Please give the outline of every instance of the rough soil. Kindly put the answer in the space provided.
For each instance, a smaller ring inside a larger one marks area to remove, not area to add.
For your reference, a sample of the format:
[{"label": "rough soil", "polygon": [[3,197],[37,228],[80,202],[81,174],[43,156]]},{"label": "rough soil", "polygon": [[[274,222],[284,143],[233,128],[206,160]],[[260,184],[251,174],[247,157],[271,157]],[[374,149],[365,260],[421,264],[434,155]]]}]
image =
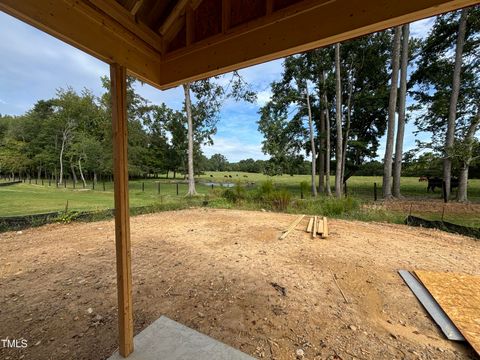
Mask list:
[{"label": "rough soil", "polygon": [[[297,216],[264,212],[201,209],[191,209],[133,217],[131,221],[135,333],[139,332],[163,314],[258,358],[277,359],[295,359],[302,349],[305,359],[468,359],[476,357],[467,344],[447,341],[396,272],[400,269],[462,272],[480,275],[480,242],[469,238],[436,231],[399,225],[335,220],[330,221],[331,236],[326,240],[312,239],[303,231],[308,219],[284,240],[278,240],[280,234]],[[0,338],[26,338],[29,346],[23,350],[0,348],[0,359],[105,359],[116,349],[117,342],[115,253],[113,220],[93,223],[55,224],[27,230],[0,234]],[[334,280],[334,275],[347,298],[346,304]],[[287,289],[284,296],[281,287]]]},{"label": "rough soil", "polygon": [[444,210],[446,214],[465,214],[469,215],[476,214],[480,215],[480,204],[476,203],[466,203],[450,202],[445,204],[441,199],[433,200],[435,199],[426,199],[423,201],[416,200],[390,201],[384,202],[379,205],[378,206],[388,210],[399,211],[406,213],[412,212],[413,214],[416,212],[427,212],[440,213]]}]

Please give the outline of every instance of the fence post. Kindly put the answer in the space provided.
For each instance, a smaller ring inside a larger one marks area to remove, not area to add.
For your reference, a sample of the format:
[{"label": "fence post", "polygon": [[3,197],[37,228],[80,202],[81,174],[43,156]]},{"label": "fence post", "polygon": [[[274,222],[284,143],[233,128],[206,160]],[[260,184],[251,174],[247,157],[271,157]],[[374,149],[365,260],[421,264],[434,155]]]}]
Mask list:
[{"label": "fence post", "polygon": [[77,188],[76,187],[76,182],[77,181],[73,180],[73,189]]},{"label": "fence post", "polygon": [[377,201],[377,184],[378,183],[374,182],[374,201]]},{"label": "fence post", "polygon": [[67,179],[65,179],[64,184],[64,188],[67,188]]},{"label": "fence post", "polygon": [[105,180],[103,180],[103,191],[105,191],[106,190],[105,185]]},{"label": "fence post", "polygon": [[211,189],[213,190],[214,186],[213,182],[211,185]]},{"label": "fence post", "polygon": [[142,182],[142,192],[144,192],[144,182]]},{"label": "fence post", "polygon": [[179,195],[179,185],[180,184],[176,183],[176,195]]},{"label": "fence post", "polygon": [[95,182],[93,179],[92,184],[92,190],[95,190]]},{"label": "fence post", "polygon": [[158,182],[157,185],[157,194],[160,194],[160,182]]}]

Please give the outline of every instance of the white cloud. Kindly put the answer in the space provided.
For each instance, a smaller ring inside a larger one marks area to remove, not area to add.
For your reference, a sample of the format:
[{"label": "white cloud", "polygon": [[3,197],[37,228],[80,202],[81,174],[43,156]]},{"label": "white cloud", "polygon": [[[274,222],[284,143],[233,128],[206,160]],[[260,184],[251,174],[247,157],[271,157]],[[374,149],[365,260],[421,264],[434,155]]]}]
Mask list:
[{"label": "white cloud", "polygon": [[410,32],[412,37],[421,38],[425,38],[428,34],[434,22],[435,18],[436,17],[432,17],[424,19],[411,23],[410,28]]},{"label": "white cloud", "polygon": [[264,106],[267,102],[271,100],[272,92],[269,90],[265,90],[257,93],[257,104],[260,106]]}]

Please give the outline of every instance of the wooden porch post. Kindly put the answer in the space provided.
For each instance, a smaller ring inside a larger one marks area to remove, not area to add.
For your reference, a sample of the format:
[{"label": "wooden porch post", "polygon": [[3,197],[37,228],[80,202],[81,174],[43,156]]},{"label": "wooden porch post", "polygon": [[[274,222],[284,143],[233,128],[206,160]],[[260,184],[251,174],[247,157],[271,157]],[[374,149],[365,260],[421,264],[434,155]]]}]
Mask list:
[{"label": "wooden porch post", "polygon": [[118,307],[119,349],[120,355],[126,357],[133,352],[133,320],[132,297],[131,252],[129,214],[128,173],[128,164],[127,149],[128,145],[127,128],[126,79],[126,68],[117,64],[111,64],[110,68],[112,111],[112,124],[114,171],[114,187],[115,221],[116,254],[117,274]]}]

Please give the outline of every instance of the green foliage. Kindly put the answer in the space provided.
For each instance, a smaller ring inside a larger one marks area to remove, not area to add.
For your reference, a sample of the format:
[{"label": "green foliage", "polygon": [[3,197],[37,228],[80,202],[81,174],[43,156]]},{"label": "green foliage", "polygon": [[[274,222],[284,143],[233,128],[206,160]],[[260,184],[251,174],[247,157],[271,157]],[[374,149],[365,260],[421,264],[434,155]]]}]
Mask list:
[{"label": "green foliage", "polygon": [[[420,132],[426,132],[431,133],[431,141],[427,143],[420,142],[418,146],[432,149],[438,153],[444,155],[445,136],[452,89],[452,79],[455,62],[455,51],[461,10],[436,17],[432,29],[426,38],[421,42],[416,55],[417,59],[417,66],[411,77],[409,84],[413,97],[416,102],[411,108],[417,116],[415,116],[415,124]],[[478,108],[478,100],[480,96],[480,59],[478,55],[479,49],[480,19],[480,7],[476,6],[468,9],[467,25],[464,48],[463,49],[460,90],[457,106],[455,135],[457,140],[462,140],[468,127]]]},{"label": "green foliage", "polygon": [[68,223],[69,223],[75,220],[79,217],[79,212],[77,211],[67,211],[59,213],[59,214],[55,220],[55,222]]},{"label": "green foliage", "polygon": [[318,197],[320,198],[311,199],[296,203],[295,206],[296,210],[310,214],[333,217],[342,217],[354,214],[360,210],[360,202],[358,199],[351,197],[342,198],[328,197]]},{"label": "green foliage", "polygon": [[274,190],[274,186],[273,181],[269,179],[270,180],[263,181],[258,188],[256,195],[256,199],[263,200],[267,198],[272,194]]},{"label": "green foliage", "polygon": [[271,192],[268,196],[267,201],[275,211],[283,211],[287,210],[288,206],[289,206],[291,201],[292,195],[287,189],[282,189]]},{"label": "green foliage", "polygon": [[237,182],[233,188],[227,188],[223,193],[223,197],[229,201],[233,203],[239,203],[246,199],[246,191],[244,187],[238,182]]},{"label": "green foliage", "polygon": [[300,184],[300,188],[301,194],[305,195],[309,193],[310,189],[310,184],[306,181],[302,181]]}]

